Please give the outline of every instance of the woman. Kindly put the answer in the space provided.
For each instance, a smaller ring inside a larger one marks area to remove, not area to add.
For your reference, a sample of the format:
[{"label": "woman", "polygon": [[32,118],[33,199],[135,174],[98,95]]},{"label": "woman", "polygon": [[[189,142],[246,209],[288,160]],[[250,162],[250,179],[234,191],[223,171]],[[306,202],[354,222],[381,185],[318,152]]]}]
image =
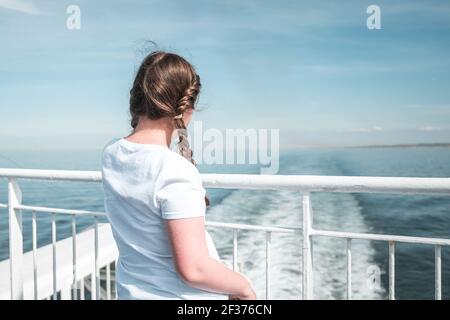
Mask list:
[{"label": "woman", "polygon": [[[164,52],[153,52],[146,57],[139,68],[130,95],[130,106],[132,133],[125,138],[115,139],[104,148],[102,158],[103,185],[105,196],[105,207],[119,251],[116,273],[116,279],[118,299],[257,299],[248,279],[239,273],[231,270],[221,263],[213,242],[205,227],[205,209],[209,202],[207,198],[187,140],[186,127],[192,119],[196,101],[201,87],[200,80],[192,65],[178,55]],[[170,149],[173,133],[178,133],[180,154]]]}]

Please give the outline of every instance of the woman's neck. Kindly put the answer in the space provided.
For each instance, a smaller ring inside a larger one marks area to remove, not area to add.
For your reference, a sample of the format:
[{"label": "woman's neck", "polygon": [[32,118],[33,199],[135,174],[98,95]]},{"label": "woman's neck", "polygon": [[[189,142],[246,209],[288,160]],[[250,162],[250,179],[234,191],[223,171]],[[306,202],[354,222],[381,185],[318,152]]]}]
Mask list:
[{"label": "woman's neck", "polygon": [[146,117],[141,117],[137,126],[133,132],[124,139],[137,143],[146,144],[155,144],[170,147],[170,145],[174,128],[171,118],[163,118],[155,120],[149,119]]}]

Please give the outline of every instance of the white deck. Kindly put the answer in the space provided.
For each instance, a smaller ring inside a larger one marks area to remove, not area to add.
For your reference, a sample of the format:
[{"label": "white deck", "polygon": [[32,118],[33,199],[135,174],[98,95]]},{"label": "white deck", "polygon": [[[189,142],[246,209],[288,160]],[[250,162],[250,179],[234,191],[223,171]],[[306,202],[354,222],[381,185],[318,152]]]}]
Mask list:
[{"label": "white deck", "polygon": [[[73,282],[72,238],[70,237],[56,242],[56,272],[57,286],[58,290],[63,290],[69,288]],[[52,295],[53,291],[53,256],[52,244],[38,248],[36,252],[36,263],[39,275],[38,280],[38,298],[43,299]],[[82,232],[77,235],[77,281],[95,272],[94,265],[94,229],[92,228]],[[112,236],[110,225],[106,223],[100,223],[98,228],[99,246],[99,267],[102,267],[111,261],[116,259],[118,255],[117,247]],[[33,253],[34,252],[30,251],[23,254],[23,287],[24,299],[34,299]],[[10,299],[10,265],[9,260],[0,261],[0,300]]]}]

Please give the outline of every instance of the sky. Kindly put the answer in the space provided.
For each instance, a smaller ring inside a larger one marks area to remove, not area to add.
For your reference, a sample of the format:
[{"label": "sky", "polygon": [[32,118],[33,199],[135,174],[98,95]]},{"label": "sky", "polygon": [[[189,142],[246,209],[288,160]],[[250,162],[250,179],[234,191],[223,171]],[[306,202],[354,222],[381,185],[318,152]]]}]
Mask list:
[{"label": "sky", "polygon": [[[450,142],[450,1],[382,1],[378,0],[332,1],[183,0],[101,1],[0,0],[0,149],[91,149],[100,148],[112,138],[125,135],[129,132],[128,98],[135,72],[145,54],[154,49],[147,41],[155,41],[157,49],[170,51],[181,55],[193,63],[202,80],[202,90],[195,119],[202,122],[204,128],[250,128],[279,129],[281,147]],[[381,12],[381,29],[369,30],[366,25],[368,5],[379,5]],[[70,31],[65,24],[70,16],[66,11],[71,4],[79,5],[81,15],[80,29]]]}]

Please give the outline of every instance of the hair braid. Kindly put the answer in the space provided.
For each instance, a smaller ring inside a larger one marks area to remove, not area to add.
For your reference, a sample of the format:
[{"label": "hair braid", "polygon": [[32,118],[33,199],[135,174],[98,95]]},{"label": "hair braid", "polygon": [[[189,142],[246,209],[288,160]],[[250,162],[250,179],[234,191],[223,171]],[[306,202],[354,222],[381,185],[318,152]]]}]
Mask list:
[{"label": "hair braid", "polygon": [[[201,86],[198,74],[196,75],[194,80],[190,87],[185,90],[182,97],[178,101],[176,109],[176,115],[181,115],[187,110],[193,108]],[[193,153],[190,148],[189,143],[187,139],[187,130],[184,122],[182,118],[174,118],[174,124],[175,128],[178,132],[179,140],[178,145],[180,153],[189,161],[196,166],[196,162],[192,158]]]},{"label": "hair braid", "polygon": [[[184,122],[182,118],[174,118],[174,126],[178,134],[179,139],[178,146],[180,154],[195,166],[197,166],[197,164],[193,158],[193,152],[190,147],[188,137],[187,129]],[[196,78],[193,83],[185,92],[182,98],[179,99],[177,108],[178,114],[183,114],[184,111],[190,108],[192,109],[201,87],[199,76],[196,74]],[[211,203],[205,195],[205,202],[207,206]]]}]

